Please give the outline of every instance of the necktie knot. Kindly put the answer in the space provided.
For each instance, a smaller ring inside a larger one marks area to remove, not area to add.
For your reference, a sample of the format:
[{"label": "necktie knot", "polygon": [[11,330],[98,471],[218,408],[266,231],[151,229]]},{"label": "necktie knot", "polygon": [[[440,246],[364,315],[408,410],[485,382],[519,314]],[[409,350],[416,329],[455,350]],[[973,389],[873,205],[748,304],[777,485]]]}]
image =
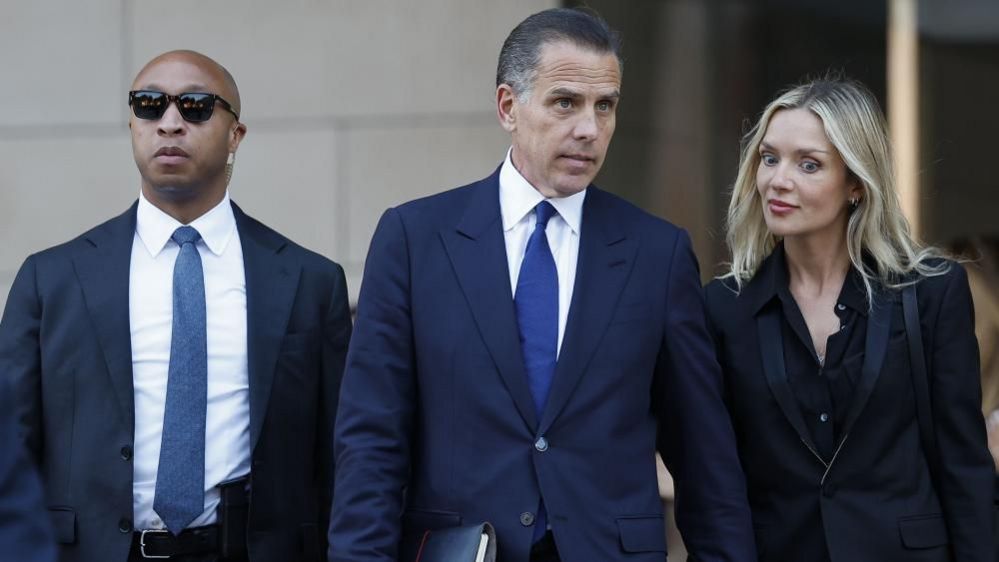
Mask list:
[{"label": "necktie knot", "polygon": [[536,224],[535,228],[546,228],[548,222],[557,212],[555,208],[547,201],[542,201],[535,206]]},{"label": "necktie knot", "polygon": [[171,237],[179,246],[189,243],[196,243],[201,237],[200,233],[194,228],[190,226],[181,226],[175,230]]}]

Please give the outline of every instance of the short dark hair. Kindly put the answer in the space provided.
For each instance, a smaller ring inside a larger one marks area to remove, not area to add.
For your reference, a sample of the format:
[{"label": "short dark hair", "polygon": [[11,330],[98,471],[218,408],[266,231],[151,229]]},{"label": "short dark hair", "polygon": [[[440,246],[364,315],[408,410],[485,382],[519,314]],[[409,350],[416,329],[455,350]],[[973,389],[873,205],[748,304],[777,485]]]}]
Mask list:
[{"label": "short dark hair", "polygon": [[531,15],[514,28],[504,42],[499,57],[496,80],[496,85],[508,84],[517,96],[521,96],[529,92],[533,84],[542,49],[545,44],[561,41],[568,41],[580,47],[590,49],[600,53],[612,53],[618,60],[619,65],[623,70],[623,63],[620,52],[620,35],[611,29],[605,20],[595,13],[571,8],[554,8]]}]

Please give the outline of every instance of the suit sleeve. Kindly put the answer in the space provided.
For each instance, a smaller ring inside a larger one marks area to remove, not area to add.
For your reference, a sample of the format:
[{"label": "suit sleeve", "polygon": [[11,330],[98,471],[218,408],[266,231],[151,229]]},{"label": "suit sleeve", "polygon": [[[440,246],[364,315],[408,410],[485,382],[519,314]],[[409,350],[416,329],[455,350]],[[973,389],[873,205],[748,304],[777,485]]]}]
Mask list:
[{"label": "suit sleeve", "polygon": [[321,547],[324,552],[328,546],[325,539],[330,520],[334,482],[334,474],[333,433],[346,354],[352,329],[345,275],[341,267],[335,266],[328,306],[324,319],[321,364],[320,397],[316,449],[316,489],[320,507],[319,527],[322,533]]},{"label": "suit sleeve", "polygon": [[994,465],[987,447],[987,439],[981,411],[981,399],[979,353],[974,328],[974,311],[966,273],[960,265],[952,264],[931,338],[932,344],[929,351],[933,417],[943,470],[938,476],[939,496],[943,505],[955,562],[991,562],[995,560],[993,498],[995,482]]},{"label": "suit sleeve", "polygon": [[17,434],[26,443],[35,463],[41,464],[43,447],[42,436],[40,334],[42,307],[36,284],[36,265],[33,257],[29,257],[21,267],[12,286],[0,325],[0,374],[9,384],[16,398],[13,404],[17,425]]},{"label": "suit sleeve", "polygon": [[330,562],[395,562],[401,533],[400,524],[404,488],[409,480],[412,427],[416,400],[415,369],[410,301],[409,255],[404,227],[398,212],[390,208],[381,219],[372,240],[366,263],[358,306],[358,314],[346,364],[335,431],[336,483],[330,534]]},{"label": "suit sleeve", "polygon": [[744,475],[738,458],[731,420],[723,400],[723,382],[712,339],[706,328],[704,303],[696,262],[688,236],[683,232],[677,237],[667,282],[667,321],[656,373],[660,452],[675,480],[676,492],[676,521],[691,557],[701,562],[756,561],[756,555]]},{"label": "suit sleeve", "polygon": [[32,562],[54,562],[56,558],[56,549],[51,527],[44,504],[42,489],[34,467],[24,453],[23,443],[17,438],[14,426],[12,391],[6,381],[0,381],[0,550],[4,559]]}]

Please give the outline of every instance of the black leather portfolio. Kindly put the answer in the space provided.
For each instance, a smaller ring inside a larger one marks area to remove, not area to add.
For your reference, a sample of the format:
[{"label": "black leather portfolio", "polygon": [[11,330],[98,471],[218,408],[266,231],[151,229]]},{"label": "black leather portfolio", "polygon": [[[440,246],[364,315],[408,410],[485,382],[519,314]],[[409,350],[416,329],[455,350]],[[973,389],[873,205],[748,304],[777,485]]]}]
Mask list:
[{"label": "black leather portfolio", "polygon": [[478,524],[429,530],[407,536],[404,541],[401,560],[405,562],[495,562],[496,554],[496,536],[492,525],[487,522]]}]

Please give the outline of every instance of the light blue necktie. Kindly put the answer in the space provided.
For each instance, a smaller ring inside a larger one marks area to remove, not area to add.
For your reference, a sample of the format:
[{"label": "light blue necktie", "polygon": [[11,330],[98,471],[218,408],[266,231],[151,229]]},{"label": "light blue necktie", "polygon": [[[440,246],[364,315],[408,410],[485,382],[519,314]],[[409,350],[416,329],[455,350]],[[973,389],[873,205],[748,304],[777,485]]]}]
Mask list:
[{"label": "light blue necktie", "polygon": [[[557,363],[559,291],[557,270],[546,234],[547,222],[557,212],[549,202],[543,201],[535,207],[536,219],[535,229],[528,240],[518,279],[515,300],[521,347],[527,376],[539,423],[546,403]],[[546,532],[546,512],[542,498],[535,521],[534,540],[539,540]]]},{"label": "light blue necktie", "polygon": [[167,391],[160,453],[153,508],[173,534],[177,535],[204,511],[206,402],[207,398],[207,350],[205,290],[202,263],[195,243],[201,238],[197,230],[189,226],[181,226],[171,236],[180,248],[174,267],[173,286],[173,320]]}]

